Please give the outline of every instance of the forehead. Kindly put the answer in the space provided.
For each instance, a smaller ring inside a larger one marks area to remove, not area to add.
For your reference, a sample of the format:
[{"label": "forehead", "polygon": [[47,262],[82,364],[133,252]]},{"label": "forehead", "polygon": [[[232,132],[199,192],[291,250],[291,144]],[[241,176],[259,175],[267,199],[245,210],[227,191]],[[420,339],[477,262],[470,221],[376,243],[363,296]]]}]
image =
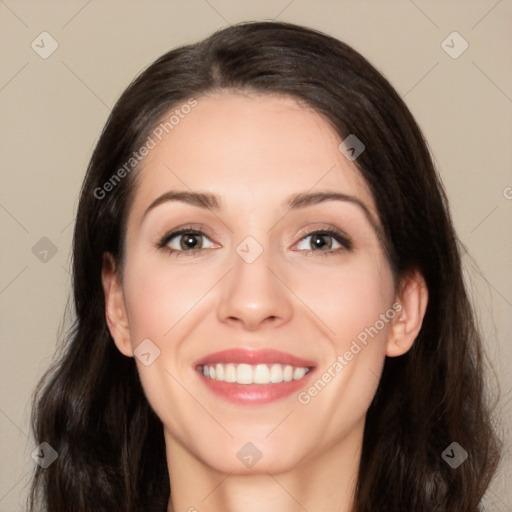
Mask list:
[{"label": "forehead", "polygon": [[[157,196],[169,190],[206,190],[219,196],[224,203],[264,208],[281,204],[284,198],[295,193],[302,193],[321,188],[355,195],[365,202],[369,210],[375,212],[374,201],[363,178],[354,163],[346,159],[338,149],[341,139],[328,122],[317,112],[300,104],[291,97],[222,92],[197,98],[197,105],[186,114],[174,116],[172,125],[168,124],[161,138],[145,158],[138,176],[132,211],[135,215]],[[167,121],[178,106],[162,117],[163,122]]]}]

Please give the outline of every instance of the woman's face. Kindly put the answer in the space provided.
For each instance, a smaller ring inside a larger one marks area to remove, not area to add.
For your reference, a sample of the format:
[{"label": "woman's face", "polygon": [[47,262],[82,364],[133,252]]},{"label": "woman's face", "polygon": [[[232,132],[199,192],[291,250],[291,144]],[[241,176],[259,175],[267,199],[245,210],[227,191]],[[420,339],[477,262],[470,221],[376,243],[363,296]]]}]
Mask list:
[{"label": "woman's face", "polygon": [[361,440],[366,412],[377,388],[394,323],[401,307],[396,302],[394,279],[377,234],[379,223],[374,200],[354,164],[339,150],[341,140],[321,116],[285,97],[223,93],[198,98],[195,106],[149,152],[141,169],[127,223],[125,265],[118,300],[111,287],[109,324],[119,350],[130,356],[134,354],[147,399],[163,423],[170,457],[188,456],[222,472],[287,471]]}]

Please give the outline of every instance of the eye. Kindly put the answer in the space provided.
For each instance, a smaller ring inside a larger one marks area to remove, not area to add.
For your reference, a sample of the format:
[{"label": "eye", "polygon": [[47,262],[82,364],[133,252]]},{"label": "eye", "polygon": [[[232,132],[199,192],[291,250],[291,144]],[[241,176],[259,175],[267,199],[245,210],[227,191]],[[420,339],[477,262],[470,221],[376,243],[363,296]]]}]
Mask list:
[{"label": "eye", "polygon": [[298,250],[308,251],[308,255],[313,252],[330,254],[340,252],[340,250],[349,250],[352,248],[352,244],[348,237],[342,233],[334,230],[317,230],[303,237],[296,246]]},{"label": "eye", "polygon": [[[194,229],[184,228],[165,235],[158,244],[158,247],[177,255],[185,254],[194,255],[204,249],[220,247],[211,241],[203,232]],[[298,251],[306,251],[308,255],[314,253],[326,255],[339,252],[345,250],[349,250],[353,247],[350,239],[340,231],[334,230],[316,230],[303,237],[296,246]]]},{"label": "eye", "polygon": [[[194,253],[203,249],[217,247],[205,234],[199,231],[185,228],[168,234],[158,243],[159,247],[167,250],[171,253]],[[208,240],[205,244],[204,240]]]}]

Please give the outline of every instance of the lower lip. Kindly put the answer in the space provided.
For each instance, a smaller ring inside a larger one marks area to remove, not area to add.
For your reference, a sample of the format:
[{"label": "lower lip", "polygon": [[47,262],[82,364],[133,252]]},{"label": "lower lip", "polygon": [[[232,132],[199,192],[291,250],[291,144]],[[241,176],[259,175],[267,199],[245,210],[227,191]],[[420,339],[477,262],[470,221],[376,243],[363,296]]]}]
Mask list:
[{"label": "lower lip", "polygon": [[262,384],[249,384],[229,383],[208,378],[198,371],[198,375],[210,391],[232,403],[249,405],[269,403],[281,399],[299,391],[305,386],[314,370],[312,369],[301,379],[288,382]]}]

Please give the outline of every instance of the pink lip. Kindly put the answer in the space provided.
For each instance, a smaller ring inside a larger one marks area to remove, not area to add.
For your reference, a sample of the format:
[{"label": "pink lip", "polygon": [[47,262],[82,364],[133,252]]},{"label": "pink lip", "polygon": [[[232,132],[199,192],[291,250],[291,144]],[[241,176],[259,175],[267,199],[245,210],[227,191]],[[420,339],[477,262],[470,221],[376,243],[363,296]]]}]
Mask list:
[{"label": "pink lip", "polygon": [[[243,349],[230,349],[210,354],[197,361],[194,366],[200,379],[211,392],[232,403],[244,405],[255,405],[268,403],[285,397],[293,393],[297,393],[300,389],[305,387],[314,371],[315,364],[311,361],[296,357],[290,354],[270,349],[251,350]],[[201,366],[215,363],[252,364],[279,364],[310,368],[310,370],[302,379],[274,384],[242,384],[217,381],[206,377],[202,374]]]},{"label": "pink lip", "polygon": [[279,364],[290,365],[298,367],[314,367],[315,363],[313,361],[302,359],[287,353],[271,349],[261,349],[257,350],[241,349],[228,349],[207,355],[194,363],[195,367],[206,364],[225,363],[242,364],[242,363],[254,365],[255,364]]}]

